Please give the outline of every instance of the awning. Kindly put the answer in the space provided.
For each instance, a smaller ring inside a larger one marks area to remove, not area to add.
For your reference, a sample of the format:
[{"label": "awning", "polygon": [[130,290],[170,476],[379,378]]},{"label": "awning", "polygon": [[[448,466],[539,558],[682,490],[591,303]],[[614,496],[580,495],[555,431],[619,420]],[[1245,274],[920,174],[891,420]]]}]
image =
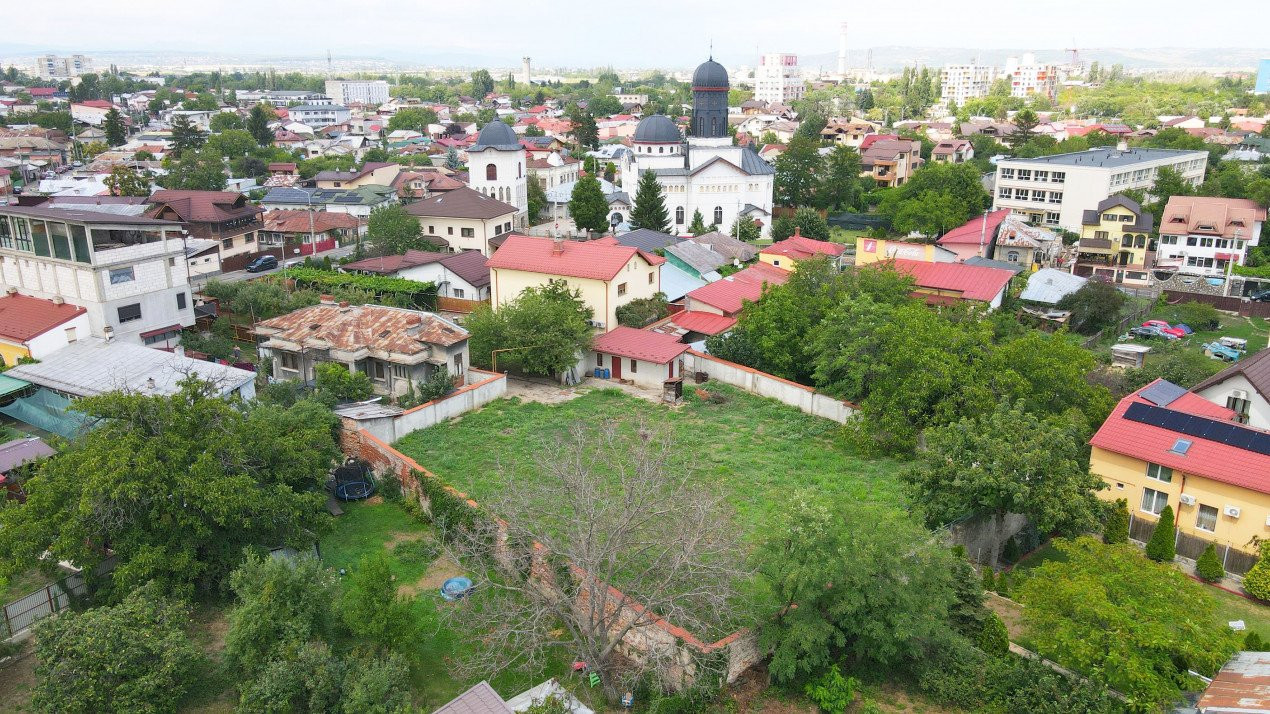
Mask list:
[{"label": "awning", "polygon": [[1238,254],[1230,253],[1219,253],[1221,252],[1215,254],[1216,259],[1221,260],[1237,260],[1239,256]]},{"label": "awning", "polygon": [[2,398],[21,391],[33,385],[29,382],[2,374],[0,374],[0,398]]},{"label": "awning", "polygon": [[184,328],[179,324],[169,326],[142,332],[140,334],[141,339],[148,338],[174,331],[179,332]]}]

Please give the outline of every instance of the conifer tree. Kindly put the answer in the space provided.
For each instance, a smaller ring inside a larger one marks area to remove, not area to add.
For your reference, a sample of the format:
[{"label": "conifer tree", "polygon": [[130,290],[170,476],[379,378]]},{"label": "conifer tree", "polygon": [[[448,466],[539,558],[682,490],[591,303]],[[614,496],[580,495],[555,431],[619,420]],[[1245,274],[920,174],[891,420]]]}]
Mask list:
[{"label": "conifer tree", "polygon": [[1167,504],[1161,513],[1155,530],[1146,547],[1146,555],[1151,559],[1158,562],[1172,562],[1175,557],[1175,522],[1173,508]]},{"label": "conifer tree", "polygon": [[630,223],[632,229],[646,229],[664,233],[670,233],[670,224],[668,211],[665,204],[664,195],[653,171],[647,170],[641,174],[636,193],[634,206],[632,210]]}]

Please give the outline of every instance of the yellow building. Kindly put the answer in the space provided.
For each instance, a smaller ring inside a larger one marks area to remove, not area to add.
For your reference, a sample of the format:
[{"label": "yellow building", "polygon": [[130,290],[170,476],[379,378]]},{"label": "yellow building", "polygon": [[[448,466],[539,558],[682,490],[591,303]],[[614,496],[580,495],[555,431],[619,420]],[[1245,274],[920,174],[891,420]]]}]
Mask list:
[{"label": "yellow building", "polygon": [[12,366],[25,358],[39,360],[75,341],[90,336],[90,327],[86,308],[69,304],[60,298],[48,300],[15,293],[0,296],[0,366]]},{"label": "yellow building", "polygon": [[796,227],[794,235],[764,248],[758,254],[759,261],[787,270],[795,270],[798,261],[825,256],[837,262],[847,248],[841,244],[804,237],[800,233]]},{"label": "yellow building", "polygon": [[1118,193],[1100,202],[1095,209],[1084,211],[1078,248],[1078,258],[1075,273],[1085,277],[1100,275],[1114,282],[1145,283],[1154,258],[1154,244],[1151,235],[1155,217],[1136,202]]},{"label": "yellow building", "polygon": [[666,259],[651,253],[619,244],[611,236],[590,242],[534,237],[512,234],[505,239],[489,260],[492,305],[495,310],[515,299],[527,288],[545,285],[554,279],[564,281],[571,290],[579,290],[583,299],[594,311],[593,325],[608,332],[617,326],[616,311],[618,307],[634,300],[653,297],[660,292],[660,267]]},{"label": "yellow building", "polygon": [[913,243],[861,237],[857,239],[855,261],[855,265],[859,266],[896,259],[902,259],[926,262],[955,262],[958,257],[956,252],[935,244]]},{"label": "yellow building", "polygon": [[[1249,428],[1232,420],[1236,413],[1164,380],[1157,380],[1123,399],[1092,438],[1091,472],[1103,479],[1108,488],[1098,493],[1105,500],[1126,499],[1133,519],[1155,523],[1166,504],[1173,508],[1179,533],[1219,546],[1219,555],[1225,555],[1222,546],[1252,554],[1256,552],[1255,540],[1270,537],[1270,432]],[[1199,554],[1179,547],[1179,554],[1194,558]]]}]

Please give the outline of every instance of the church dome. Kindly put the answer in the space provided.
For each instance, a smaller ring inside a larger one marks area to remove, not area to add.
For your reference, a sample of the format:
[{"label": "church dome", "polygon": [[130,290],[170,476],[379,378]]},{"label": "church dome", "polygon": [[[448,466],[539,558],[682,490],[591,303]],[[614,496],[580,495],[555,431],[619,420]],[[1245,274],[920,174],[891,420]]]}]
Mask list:
[{"label": "church dome", "polygon": [[476,143],[477,147],[487,146],[500,148],[505,147],[519,148],[520,144],[512,128],[499,119],[491,122],[480,130]]},{"label": "church dome", "polygon": [[666,116],[658,114],[643,118],[638,124],[633,138],[633,142],[652,143],[676,143],[682,141],[682,136],[676,124]]},{"label": "church dome", "polygon": [[692,84],[692,89],[728,89],[730,86],[727,70],[720,64],[710,59],[697,67],[693,75]]}]

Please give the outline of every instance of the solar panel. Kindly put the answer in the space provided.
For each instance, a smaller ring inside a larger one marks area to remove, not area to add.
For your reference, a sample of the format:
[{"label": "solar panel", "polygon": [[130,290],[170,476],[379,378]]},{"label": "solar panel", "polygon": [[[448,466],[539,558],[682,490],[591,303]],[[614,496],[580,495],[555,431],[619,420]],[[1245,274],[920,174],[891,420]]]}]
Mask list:
[{"label": "solar panel", "polygon": [[1141,397],[1159,406],[1166,406],[1185,394],[1187,390],[1177,385],[1167,381],[1162,380],[1139,392]]},{"label": "solar panel", "polygon": [[1141,403],[1134,403],[1124,412],[1124,417],[1129,420],[1163,428],[1183,434],[1221,443],[1234,447],[1270,456],[1270,434],[1228,422],[1187,414],[1164,408]]}]

